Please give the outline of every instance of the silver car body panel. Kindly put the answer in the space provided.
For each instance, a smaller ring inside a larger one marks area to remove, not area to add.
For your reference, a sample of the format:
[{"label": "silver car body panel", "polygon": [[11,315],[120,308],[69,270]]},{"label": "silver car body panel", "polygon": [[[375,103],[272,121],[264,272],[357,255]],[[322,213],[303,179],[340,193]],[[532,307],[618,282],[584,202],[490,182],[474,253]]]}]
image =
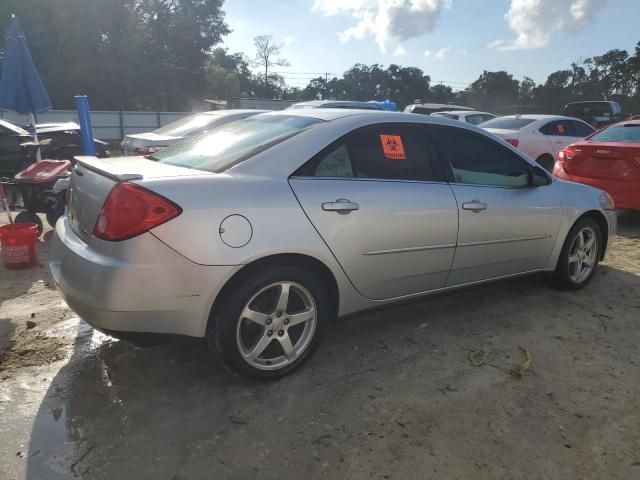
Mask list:
[{"label": "silver car body panel", "polygon": [[[548,186],[511,189],[444,183],[291,177],[298,168],[332,142],[358,127],[388,122],[406,122],[447,125],[495,137],[474,126],[436,117],[398,113],[332,109],[308,109],[269,113],[263,115],[298,115],[326,120],[219,174],[161,164],[139,157],[105,160],[80,158],[71,182],[70,213],[58,222],[50,260],[55,281],[70,305],[91,324],[110,330],[174,333],[202,337],[205,331],[209,313],[220,290],[233,275],[252,262],[280,254],[300,254],[321,262],[332,272],[338,287],[340,316],[410,298],[535,271],[554,269],[567,233],[579,216],[594,209],[608,218],[610,235],[615,232],[615,215],[601,207],[602,192],[591,187],[554,180]],[[105,242],[90,235],[105,196],[122,176],[168,198],[184,209],[181,215],[137,237],[119,242]],[[349,200],[360,207],[348,214],[323,209],[321,204],[342,199]],[[461,203],[477,200],[486,203],[488,208],[477,213],[459,208]],[[250,231],[242,247],[231,246],[223,239],[240,237]],[[245,222],[222,222],[231,217],[247,219],[249,230],[225,232],[225,228],[246,228]],[[533,165],[525,155],[501,140],[496,140]]]}]

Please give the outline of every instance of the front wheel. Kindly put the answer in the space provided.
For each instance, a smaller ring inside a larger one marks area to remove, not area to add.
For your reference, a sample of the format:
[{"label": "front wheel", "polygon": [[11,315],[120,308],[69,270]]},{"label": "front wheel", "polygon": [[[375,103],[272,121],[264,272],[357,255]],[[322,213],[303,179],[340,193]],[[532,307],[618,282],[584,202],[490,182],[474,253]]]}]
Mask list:
[{"label": "front wheel", "polygon": [[591,279],[599,261],[602,242],[602,234],[598,223],[591,218],[584,218],[575,224],[567,236],[553,276],[553,283],[557,288],[565,290],[577,290],[587,285]]},{"label": "front wheel", "polygon": [[233,296],[223,297],[223,305],[214,311],[208,325],[206,336],[207,343],[228,370],[235,374],[261,380],[274,379],[286,375],[301,365],[313,352],[322,338],[330,310],[326,290],[320,281],[311,273],[300,268],[292,267],[272,267],[248,276],[235,285]]}]

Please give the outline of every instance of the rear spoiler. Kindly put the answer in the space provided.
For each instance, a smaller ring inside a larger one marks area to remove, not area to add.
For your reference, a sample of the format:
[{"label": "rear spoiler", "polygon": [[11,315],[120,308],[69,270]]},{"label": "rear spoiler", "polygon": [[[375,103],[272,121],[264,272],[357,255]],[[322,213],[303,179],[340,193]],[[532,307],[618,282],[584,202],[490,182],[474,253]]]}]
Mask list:
[{"label": "rear spoiler", "polygon": [[78,163],[87,168],[117,181],[130,181],[143,179],[143,175],[135,173],[125,172],[118,168],[118,166],[108,160],[92,156],[77,156],[73,159]]}]

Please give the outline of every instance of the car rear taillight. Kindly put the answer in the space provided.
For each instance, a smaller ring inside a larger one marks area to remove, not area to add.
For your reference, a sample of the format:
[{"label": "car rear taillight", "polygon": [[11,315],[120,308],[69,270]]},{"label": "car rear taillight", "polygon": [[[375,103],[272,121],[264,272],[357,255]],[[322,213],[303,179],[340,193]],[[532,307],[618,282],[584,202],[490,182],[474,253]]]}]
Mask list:
[{"label": "car rear taillight", "polygon": [[516,139],[505,139],[506,142],[517,148],[519,144],[519,141]]},{"label": "car rear taillight", "polygon": [[577,152],[569,147],[564,149],[559,152],[558,156],[560,160],[570,160],[575,157],[575,156]]},{"label": "car rear taillight", "polygon": [[119,241],[135,237],[176,217],[182,212],[181,208],[169,200],[151,191],[132,183],[119,183],[109,193],[97,218],[93,231],[94,236],[103,240],[112,241]]},{"label": "car rear taillight", "polygon": [[162,149],[166,148],[166,146],[143,146],[145,147],[141,147],[135,148],[135,152],[139,155],[145,156],[148,155],[152,154]]}]

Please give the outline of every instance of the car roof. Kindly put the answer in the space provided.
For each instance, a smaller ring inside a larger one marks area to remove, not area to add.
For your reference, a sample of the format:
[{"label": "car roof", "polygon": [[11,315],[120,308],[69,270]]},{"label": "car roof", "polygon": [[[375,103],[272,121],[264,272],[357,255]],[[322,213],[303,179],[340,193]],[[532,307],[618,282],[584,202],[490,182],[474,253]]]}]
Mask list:
[{"label": "car roof", "polygon": [[269,112],[269,110],[245,109],[225,109],[223,110],[213,110],[202,112],[194,112],[194,114],[203,114],[215,116],[240,115],[243,114],[257,114]]},{"label": "car roof", "polygon": [[540,120],[568,120],[579,121],[584,123],[583,121],[574,117],[564,116],[558,115],[536,114],[517,114],[515,115],[508,115],[496,118],[517,118],[530,119],[535,121]]},{"label": "car roof", "polygon": [[[298,116],[302,117],[315,118],[320,120],[329,121],[349,116],[370,114],[377,115],[383,113],[383,111],[377,110],[355,109],[343,108],[304,108],[300,109],[288,109],[268,112],[260,115],[277,116]],[[396,112],[386,112],[389,113],[398,113]]]},{"label": "car roof", "polygon": [[381,108],[374,103],[362,101],[336,100],[315,100],[313,101],[298,102],[290,106],[291,109],[308,107],[309,108],[346,108],[353,107],[355,108],[375,110],[381,110]]},{"label": "car roof", "polygon": [[435,112],[431,115],[437,116],[439,114],[452,114],[463,115],[478,114],[482,114],[495,115],[489,112],[488,112],[473,110],[451,110],[447,111],[443,111]]}]

